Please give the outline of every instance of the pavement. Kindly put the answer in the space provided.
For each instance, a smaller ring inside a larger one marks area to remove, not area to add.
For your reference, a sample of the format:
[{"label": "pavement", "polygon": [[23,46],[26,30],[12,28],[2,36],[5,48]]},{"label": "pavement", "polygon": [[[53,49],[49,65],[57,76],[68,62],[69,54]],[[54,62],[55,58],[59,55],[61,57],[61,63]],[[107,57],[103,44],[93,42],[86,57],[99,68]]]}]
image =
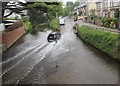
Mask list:
[{"label": "pavement", "polygon": [[[2,83],[5,84],[117,84],[118,82],[118,66],[119,62],[113,59],[107,55],[101,52],[95,48],[87,44],[82,41],[74,34],[74,30],[72,29],[76,22],[73,21],[73,19],[67,18],[65,20],[65,26],[61,26],[61,32],[62,36],[60,40],[59,39],[57,43],[55,42],[47,42],[47,38],[48,34],[52,31],[42,32],[37,33],[39,34],[34,35],[28,34],[24,36],[3,54],[2,64],[2,73],[0,76],[2,79]],[[79,21],[77,22],[81,22],[82,25],[83,23],[84,22]]]},{"label": "pavement", "polygon": [[[100,29],[106,31],[112,32],[116,34],[116,33],[119,34],[120,32],[120,30],[118,29],[113,29],[100,26],[89,23],[87,23],[81,20],[78,20],[77,24],[78,23],[80,25],[84,25],[88,26],[93,27],[96,29]],[[81,24],[81,22],[82,22],[82,23]]]}]

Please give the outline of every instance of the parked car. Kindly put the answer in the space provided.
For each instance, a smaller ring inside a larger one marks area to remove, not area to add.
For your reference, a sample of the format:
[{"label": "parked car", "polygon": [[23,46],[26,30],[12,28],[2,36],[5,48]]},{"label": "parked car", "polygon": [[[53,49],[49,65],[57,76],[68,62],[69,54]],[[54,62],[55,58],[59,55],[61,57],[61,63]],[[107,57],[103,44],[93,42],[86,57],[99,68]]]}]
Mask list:
[{"label": "parked car", "polygon": [[59,24],[61,25],[65,25],[65,19],[63,17],[59,17]]},{"label": "parked car", "polygon": [[84,19],[84,16],[78,16],[78,20],[80,20]]},{"label": "parked car", "polygon": [[74,19],[74,21],[77,21],[77,19]]},{"label": "parked car", "polygon": [[61,38],[61,36],[60,32],[53,32],[49,34],[47,38],[48,42],[56,41],[57,40]]}]

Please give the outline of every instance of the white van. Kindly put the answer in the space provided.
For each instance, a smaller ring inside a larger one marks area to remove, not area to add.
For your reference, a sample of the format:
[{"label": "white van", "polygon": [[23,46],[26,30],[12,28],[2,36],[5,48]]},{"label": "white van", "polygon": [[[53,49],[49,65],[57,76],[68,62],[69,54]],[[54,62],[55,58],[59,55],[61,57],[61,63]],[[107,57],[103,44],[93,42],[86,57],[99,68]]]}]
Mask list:
[{"label": "white van", "polygon": [[59,17],[59,24],[61,25],[65,25],[65,19],[63,17]]}]

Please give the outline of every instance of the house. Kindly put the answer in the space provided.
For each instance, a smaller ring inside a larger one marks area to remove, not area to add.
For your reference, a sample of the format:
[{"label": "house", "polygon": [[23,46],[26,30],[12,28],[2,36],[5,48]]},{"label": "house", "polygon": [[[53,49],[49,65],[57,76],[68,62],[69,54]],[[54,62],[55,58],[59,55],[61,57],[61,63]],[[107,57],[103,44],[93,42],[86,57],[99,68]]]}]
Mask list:
[{"label": "house", "polygon": [[96,15],[104,17],[114,17],[115,11],[117,8],[118,10],[119,2],[118,4],[119,0],[98,0],[96,3]]},{"label": "house", "polygon": [[[4,15],[1,16],[7,16],[7,18],[15,19],[13,20],[7,20],[9,19],[5,20],[5,18],[0,25],[0,34],[1,32],[0,38],[3,40],[0,40],[1,44],[0,42],[0,49],[1,47],[4,52],[6,50],[15,43],[25,32],[24,25],[23,27],[23,22],[22,21],[18,21],[16,20],[21,18],[21,17],[19,13],[18,12],[14,12],[10,10],[12,10],[20,7],[22,6],[18,5],[20,4],[16,2],[12,0],[12,1],[7,2],[7,0],[3,0],[5,1],[1,3],[3,4],[4,2],[4,6],[3,6],[5,9],[3,13]],[[1,7],[2,8],[1,10],[1,12],[3,8]]]},{"label": "house", "polygon": [[95,4],[96,0],[89,0],[88,3],[88,10],[87,8],[88,15],[91,15],[91,11],[92,12],[96,10],[96,2]]},{"label": "house", "polygon": [[96,8],[96,3],[95,2],[97,1],[93,0],[82,0],[84,1],[80,1],[79,6],[75,8],[79,11],[80,14],[81,12],[81,16],[86,16],[90,15],[91,11],[91,10],[95,10]]}]

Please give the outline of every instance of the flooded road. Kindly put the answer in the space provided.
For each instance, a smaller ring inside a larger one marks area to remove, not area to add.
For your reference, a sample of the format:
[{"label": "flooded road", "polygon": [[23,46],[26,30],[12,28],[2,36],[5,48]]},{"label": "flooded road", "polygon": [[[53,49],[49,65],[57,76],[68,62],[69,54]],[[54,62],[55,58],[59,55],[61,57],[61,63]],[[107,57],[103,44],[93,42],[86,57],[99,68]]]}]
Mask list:
[{"label": "flooded road", "polygon": [[99,51],[93,47],[83,42],[75,35],[73,30],[72,27],[73,27],[75,23],[72,19],[66,18],[65,22],[65,26],[61,26],[61,32],[62,36],[60,40],[57,43],[55,42],[48,43],[46,39],[48,35],[51,31],[43,32],[39,32],[38,34],[34,35],[28,34],[24,36],[9,49],[3,54],[2,65],[2,75],[0,75],[2,79],[3,84],[31,84],[29,83],[36,84],[117,84],[118,82],[118,61],[114,60],[108,56]]}]

